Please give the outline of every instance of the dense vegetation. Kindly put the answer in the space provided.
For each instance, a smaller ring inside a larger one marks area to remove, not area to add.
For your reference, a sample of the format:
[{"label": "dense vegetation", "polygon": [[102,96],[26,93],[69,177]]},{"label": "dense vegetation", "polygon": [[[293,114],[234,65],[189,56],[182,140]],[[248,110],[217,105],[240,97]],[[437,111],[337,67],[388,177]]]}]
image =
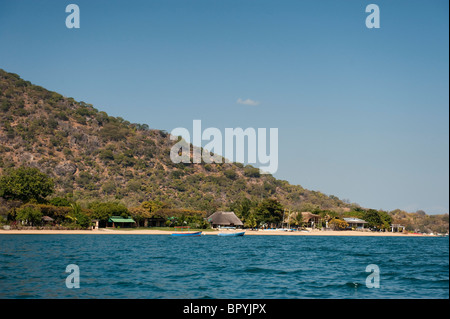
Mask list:
[{"label": "dense vegetation", "polygon": [[[305,189],[269,175],[260,175],[257,168],[239,163],[209,164],[173,164],[169,156],[173,142],[165,131],[150,129],[148,125],[129,122],[120,117],[112,117],[88,104],[47,90],[22,79],[18,75],[0,70],[0,177],[0,214],[4,218],[26,220],[31,224],[37,224],[40,216],[50,216],[60,223],[77,227],[87,226],[89,218],[105,219],[105,212],[121,215],[130,215],[140,222],[152,215],[167,219],[169,225],[180,223],[191,223],[204,228],[202,217],[219,210],[235,210],[250,228],[263,222],[276,223],[282,219],[282,212],[285,208],[295,211],[309,211],[337,217],[348,215],[361,216],[369,211],[353,204],[341,200],[335,196]],[[385,212],[374,211],[378,217],[373,217],[374,223],[382,224],[391,222],[385,218]],[[424,229],[435,229],[434,224],[440,224],[441,217],[432,217]],[[414,219],[409,228],[419,229],[418,219]],[[448,215],[445,215],[440,230],[448,226]],[[403,215],[396,213],[392,220]]]}]

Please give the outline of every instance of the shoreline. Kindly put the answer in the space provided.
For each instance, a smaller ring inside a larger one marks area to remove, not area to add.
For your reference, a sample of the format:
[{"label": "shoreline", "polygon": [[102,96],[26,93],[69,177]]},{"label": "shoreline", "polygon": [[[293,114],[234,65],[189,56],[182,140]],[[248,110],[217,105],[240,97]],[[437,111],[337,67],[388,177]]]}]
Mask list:
[{"label": "shoreline", "polygon": [[[306,232],[298,231],[292,232],[273,230],[261,230],[257,231],[253,230],[245,230],[245,235],[256,236],[335,236],[378,237],[440,237],[435,235],[394,233],[390,232],[367,232],[347,230],[348,231],[314,231]],[[169,235],[176,231],[166,230],[124,230],[102,229],[97,230],[0,230],[0,234],[29,235],[37,234],[48,235],[54,234],[55,235],[70,235],[68,234],[77,235]],[[220,231],[204,231],[202,235],[217,235]]]}]

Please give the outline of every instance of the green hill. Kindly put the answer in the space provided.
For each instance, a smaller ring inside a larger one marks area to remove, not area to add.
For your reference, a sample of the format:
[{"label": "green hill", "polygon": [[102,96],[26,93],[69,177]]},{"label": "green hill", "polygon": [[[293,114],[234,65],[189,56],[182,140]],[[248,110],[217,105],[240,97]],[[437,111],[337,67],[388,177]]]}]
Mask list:
[{"label": "green hill", "polygon": [[237,163],[211,164],[173,164],[168,156],[174,143],[165,131],[151,129],[145,124],[131,123],[120,117],[113,117],[84,102],[79,102],[23,80],[18,75],[0,70],[0,174],[9,167],[28,166],[35,167],[53,178],[56,186],[55,196],[69,196],[80,202],[117,199],[129,207],[138,205],[144,201],[155,200],[165,202],[171,206],[212,212],[218,209],[228,209],[232,203],[242,199],[259,200],[263,198],[277,198],[285,207],[295,210],[311,210],[318,209],[342,212],[350,210],[350,205],[333,196],[328,196],[320,192],[308,190],[296,185],[291,185],[286,181],[276,179],[270,175],[260,175],[257,169]]}]

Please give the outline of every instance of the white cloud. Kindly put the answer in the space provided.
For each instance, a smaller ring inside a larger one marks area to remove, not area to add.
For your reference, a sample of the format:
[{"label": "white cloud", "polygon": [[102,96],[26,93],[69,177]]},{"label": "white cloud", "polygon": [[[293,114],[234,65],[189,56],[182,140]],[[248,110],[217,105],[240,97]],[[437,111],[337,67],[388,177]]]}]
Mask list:
[{"label": "white cloud", "polygon": [[256,106],[260,104],[260,102],[249,99],[246,99],[244,100],[240,98],[237,99],[239,100],[235,101],[239,104],[247,105]]}]

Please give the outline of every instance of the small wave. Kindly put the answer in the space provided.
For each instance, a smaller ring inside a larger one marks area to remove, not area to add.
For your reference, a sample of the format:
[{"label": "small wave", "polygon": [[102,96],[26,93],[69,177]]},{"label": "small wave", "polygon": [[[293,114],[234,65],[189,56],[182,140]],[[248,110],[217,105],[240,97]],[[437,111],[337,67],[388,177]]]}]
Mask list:
[{"label": "small wave", "polygon": [[262,273],[267,271],[266,269],[258,267],[248,267],[243,270],[243,272],[248,273]]},{"label": "small wave", "polygon": [[331,289],[338,289],[336,290],[342,289],[346,289],[350,288],[354,289],[358,289],[362,287],[365,287],[365,284],[360,283],[351,281],[343,283],[333,282],[328,283],[327,281],[323,281],[321,282],[310,283],[304,288],[313,289],[326,289],[324,290]]},{"label": "small wave", "polygon": [[[270,274],[287,274],[291,273],[292,275],[292,272],[290,272],[282,270],[266,268],[258,267],[248,267],[246,268],[242,271],[246,273],[250,273],[265,274],[263,273]],[[238,272],[241,272],[241,270],[238,270]]]},{"label": "small wave", "polygon": [[373,253],[365,253],[361,252],[358,252],[354,253],[350,256],[359,257],[373,257]]},{"label": "small wave", "polygon": [[421,283],[436,284],[447,284],[448,286],[449,281],[447,277],[447,279],[445,278],[423,278],[425,277],[420,278],[412,276],[405,276],[398,278],[401,281],[410,282],[408,283],[415,284]]},{"label": "small wave", "polygon": [[127,281],[119,281],[115,283],[114,282],[114,286],[125,287],[133,287],[138,286],[143,284],[139,283],[135,283]]},{"label": "small wave", "polygon": [[430,282],[433,283],[442,283],[447,285],[448,288],[449,283],[449,279],[431,279]]},{"label": "small wave", "polygon": [[20,257],[14,254],[6,253],[1,253],[0,256],[0,258],[10,259],[8,258],[16,259]]},{"label": "small wave", "polygon": [[292,275],[302,273],[305,271],[302,269],[293,269],[291,270],[285,270],[281,271],[282,273]]}]

